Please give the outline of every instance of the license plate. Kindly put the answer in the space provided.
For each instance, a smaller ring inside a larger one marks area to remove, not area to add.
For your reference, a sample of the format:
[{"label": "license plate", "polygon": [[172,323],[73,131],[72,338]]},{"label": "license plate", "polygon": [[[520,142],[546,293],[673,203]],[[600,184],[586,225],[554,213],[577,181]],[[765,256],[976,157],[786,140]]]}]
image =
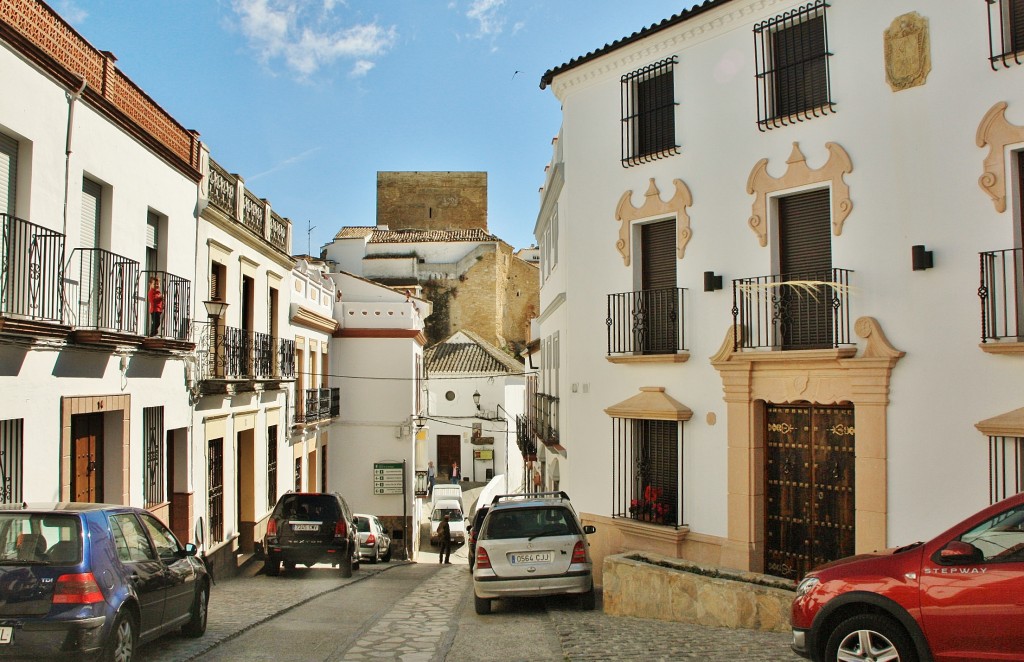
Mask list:
[{"label": "license plate", "polygon": [[551,552],[536,552],[534,553],[517,553],[509,555],[509,560],[512,565],[551,563]]},{"label": "license plate", "polygon": [[13,634],[13,627],[0,627],[0,644],[8,644],[12,642]]},{"label": "license plate", "polygon": [[313,532],[318,531],[320,527],[320,523],[306,523],[294,522],[290,524],[293,531],[309,532]]}]

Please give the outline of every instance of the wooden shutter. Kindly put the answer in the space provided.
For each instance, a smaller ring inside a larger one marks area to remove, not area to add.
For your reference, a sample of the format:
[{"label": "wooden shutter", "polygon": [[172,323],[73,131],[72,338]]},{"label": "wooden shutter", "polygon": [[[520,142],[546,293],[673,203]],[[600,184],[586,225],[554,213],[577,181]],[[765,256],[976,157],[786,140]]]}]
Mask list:
[{"label": "wooden shutter", "polygon": [[674,123],[674,91],[673,72],[671,70],[637,82],[636,92],[637,112],[637,139],[638,155],[652,154],[675,146]]},{"label": "wooden shutter", "polygon": [[775,116],[781,117],[820,106],[828,101],[825,38],[825,22],[823,16],[817,16],[774,32],[772,45],[775,91]]},{"label": "wooden shutter", "polygon": [[[831,246],[830,189],[821,189],[809,192],[781,198],[779,204],[781,281],[832,281]],[[821,286],[812,291],[793,286],[783,286],[780,291],[782,302],[779,315],[782,346],[787,349],[830,347],[834,338],[832,297],[833,291],[826,286]]]},{"label": "wooden shutter", "polygon": [[1011,4],[1010,13],[1010,27],[1011,51],[1016,52],[1024,50],[1024,0],[1010,0]]},{"label": "wooden shutter", "polygon": [[641,226],[641,243],[642,247],[641,264],[642,290],[650,290],[676,287],[675,228],[676,224],[675,219],[647,224]]},{"label": "wooden shutter", "polygon": [[83,177],[80,241],[81,248],[91,249],[99,247],[99,229],[101,214],[102,185]]},{"label": "wooden shutter", "polygon": [[0,133],[0,213],[15,215],[16,190],[18,149],[18,142],[6,135]]}]

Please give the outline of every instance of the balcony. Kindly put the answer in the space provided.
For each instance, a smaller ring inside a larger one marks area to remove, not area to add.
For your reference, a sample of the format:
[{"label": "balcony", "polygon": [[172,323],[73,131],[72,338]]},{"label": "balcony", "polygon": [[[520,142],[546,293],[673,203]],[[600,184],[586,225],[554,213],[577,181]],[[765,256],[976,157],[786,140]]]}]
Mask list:
[{"label": "balcony", "polygon": [[333,419],[340,415],[340,388],[314,388],[301,390],[296,405],[295,423],[301,425],[308,425]]},{"label": "balcony", "polygon": [[773,275],[733,280],[733,310],[734,328],[743,330],[734,334],[734,351],[758,349],[786,350],[834,349],[844,346],[851,346],[850,337],[849,286],[851,270],[832,269],[815,272]]},{"label": "balcony", "polygon": [[684,362],[690,357],[686,350],[683,331],[684,309],[684,288],[665,288],[612,294],[607,296],[607,340],[608,360],[615,363],[632,362]]},{"label": "balcony", "polygon": [[276,338],[268,334],[204,322],[192,321],[192,336],[196,347],[198,378],[201,393],[207,394],[247,392],[281,388],[280,382],[294,380],[294,340]]},{"label": "balcony", "polygon": [[73,328],[72,337],[75,342],[106,345],[141,343],[140,332],[139,299],[136,294],[139,287],[140,266],[137,261],[100,248],[76,248],[72,252],[68,265],[64,271],[64,291],[67,319]]},{"label": "balcony", "polygon": [[0,248],[0,331],[42,337],[65,337],[71,329],[64,324],[63,272],[65,255],[65,236],[59,233],[7,214],[0,214],[2,225],[2,242]]},{"label": "balcony", "polygon": [[527,461],[532,460],[536,460],[537,452],[537,445],[532,433],[532,422],[526,415],[516,415],[516,442],[523,459]]},{"label": "balcony", "polygon": [[[189,336],[191,321],[191,282],[186,279],[164,271],[143,271],[139,283],[138,295],[140,314],[140,323],[139,328],[146,336],[141,345],[147,349],[192,351],[195,346]],[[148,306],[148,298],[149,284],[153,278],[157,280],[164,298],[164,311],[154,329]]]},{"label": "balcony", "polygon": [[981,301],[981,348],[988,353],[1024,353],[1024,250],[1019,248],[980,253],[980,279],[978,294]]},{"label": "balcony", "polygon": [[268,245],[286,254],[289,252],[289,238],[290,222],[272,211],[267,201],[259,198],[245,187],[239,176],[230,174],[210,158],[210,168],[207,193],[211,207],[217,210],[231,223],[235,223],[245,228],[249,233]]}]

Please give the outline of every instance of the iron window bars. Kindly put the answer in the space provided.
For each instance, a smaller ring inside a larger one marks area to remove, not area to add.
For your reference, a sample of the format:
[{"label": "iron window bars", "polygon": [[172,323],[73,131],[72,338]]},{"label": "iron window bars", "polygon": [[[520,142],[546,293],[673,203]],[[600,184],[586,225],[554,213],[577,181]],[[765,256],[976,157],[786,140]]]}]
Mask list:
[{"label": "iron window bars", "polygon": [[1024,337],[1024,278],[1024,249],[1007,249],[980,253],[980,279],[978,293],[981,303],[982,342],[1006,340],[1017,341]]},{"label": "iron window bars", "polygon": [[683,438],[682,425],[679,421],[615,418],[612,422],[612,479],[613,517],[633,519],[677,528],[683,525]]},{"label": "iron window bars", "polygon": [[677,62],[677,55],[646,66],[621,77],[621,161],[624,168],[656,160],[679,153],[675,132],[675,110],[674,67]]},{"label": "iron window bars", "polygon": [[272,510],[275,506],[277,502],[277,472],[278,450],[278,425],[270,425],[267,429],[267,469],[268,473],[267,484],[267,507]]},{"label": "iron window bars", "polygon": [[607,295],[607,348],[609,356],[623,354],[673,354],[686,350],[683,329],[684,310],[683,305],[685,288],[664,288],[612,294]]},{"label": "iron window bars", "polygon": [[143,408],[144,448],[144,496],[147,507],[161,504],[165,501],[164,478],[164,406]]},{"label": "iron window bars", "polygon": [[801,8],[795,9],[756,24],[754,30],[758,126],[763,131],[835,112],[835,105],[831,98],[828,58],[832,55],[828,48],[826,10],[830,5],[823,0],[816,0]]},{"label": "iron window bars", "polygon": [[1005,436],[989,436],[989,491],[990,505],[1021,491],[1024,486],[1022,479],[1024,475],[1024,441],[1021,437]]},{"label": "iron window bars", "polygon": [[1001,63],[1004,68],[1024,63],[1024,0],[986,0],[988,7],[988,22],[990,53],[990,65],[993,70],[998,70],[997,63]]}]

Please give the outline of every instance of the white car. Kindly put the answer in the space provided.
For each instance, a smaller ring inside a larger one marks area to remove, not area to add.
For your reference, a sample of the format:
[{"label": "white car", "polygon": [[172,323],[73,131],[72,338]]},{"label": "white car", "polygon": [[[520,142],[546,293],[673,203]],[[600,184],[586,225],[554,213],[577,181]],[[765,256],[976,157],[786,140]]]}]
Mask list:
[{"label": "white car", "polygon": [[386,534],[383,526],[376,516],[356,513],[355,517],[359,539],[359,550],[360,558],[366,560],[370,563],[377,563],[378,561],[389,562],[392,556],[391,543],[390,537]]},{"label": "white car", "polygon": [[449,525],[452,543],[463,544],[467,539],[467,532],[465,518],[459,501],[443,499],[435,503],[430,522],[430,537],[432,546],[440,544],[440,538],[438,532],[439,527],[445,515],[449,515]]}]

